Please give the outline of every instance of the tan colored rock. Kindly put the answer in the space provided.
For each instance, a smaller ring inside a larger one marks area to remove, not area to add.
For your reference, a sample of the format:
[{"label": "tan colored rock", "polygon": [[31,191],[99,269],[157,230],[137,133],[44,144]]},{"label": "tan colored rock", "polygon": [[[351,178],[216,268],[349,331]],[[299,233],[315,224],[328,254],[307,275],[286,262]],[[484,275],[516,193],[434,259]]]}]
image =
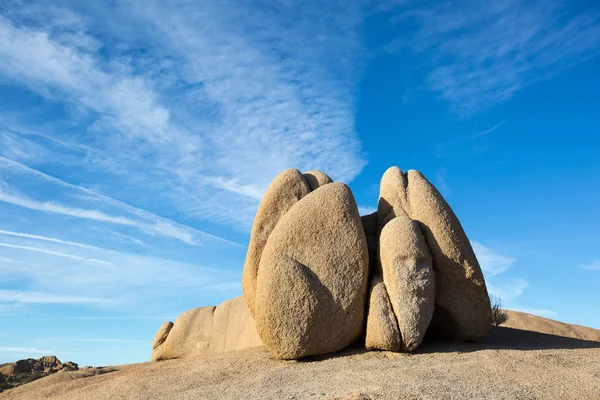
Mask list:
[{"label": "tan colored rock", "polygon": [[213,326],[209,341],[209,349],[211,353],[245,349],[246,348],[263,346],[262,341],[258,335],[256,328],[256,324],[250,313],[247,305],[243,297],[241,296],[226,301],[217,307],[214,313],[213,322]]},{"label": "tan colored rock", "polygon": [[374,350],[399,351],[401,346],[401,337],[397,322],[384,284],[381,277],[375,275],[371,280],[368,304],[365,345],[368,350]]},{"label": "tan colored rock", "polygon": [[401,337],[401,351],[412,351],[417,348],[422,341],[433,316],[435,301],[435,290],[436,280],[431,257],[424,238],[417,224],[404,214],[394,218],[385,225],[381,232],[379,244],[380,261],[383,273],[383,280],[393,310],[397,321]]},{"label": "tan colored rock", "polygon": [[256,326],[243,297],[239,296],[224,302],[216,307],[203,307],[190,310],[181,314],[174,324],[167,322],[160,327],[155,337],[153,346],[152,359],[154,361],[192,356],[208,353],[215,353],[243,349],[253,347],[264,346],[256,330]]},{"label": "tan colored rock", "polygon": [[419,227],[424,235],[432,257],[437,280],[436,293],[436,309],[428,332],[434,336],[459,340],[478,340],[486,337],[491,323],[491,311],[489,299],[482,272],[468,239],[457,217],[437,189],[423,177],[421,173],[412,170],[403,175],[398,167],[390,167],[382,177],[380,197],[378,207],[378,227],[380,231],[387,222],[399,215],[406,214],[418,223]]},{"label": "tan colored rock", "polygon": [[167,322],[166,322],[162,325],[161,326],[157,332],[153,341],[152,350],[156,349],[159,345],[163,344],[173,326],[173,322],[169,321]]},{"label": "tan colored rock", "polygon": [[492,321],[489,297],[481,269],[470,243],[458,219],[448,204],[437,190],[420,172],[411,170],[407,172],[408,182],[408,198],[410,206],[409,216],[418,222],[425,237],[434,262],[437,280],[436,293],[436,308],[432,323],[432,334],[446,337],[450,336],[458,340],[477,340],[486,338]]},{"label": "tan colored rock", "polygon": [[377,219],[378,217],[377,228],[377,236],[387,221],[399,215],[407,215],[409,208],[406,189],[408,184],[406,177],[398,167],[394,166],[389,168],[384,174],[380,182],[380,193],[378,202]]},{"label": "tan colored rock", "polygon": [[303,175],[296,169],[286,169],[274,179],[268,188],[258,208],[253,225],[242,277],[242,289],[251,314],[255,316],[254,307],[254,300],[256,288],[256,282],[260,260],[265,245],[269,236],[281,217],[297,202],[311,191],[310,187]]},{"label": "tan colored rock", "polygon": [[333,180],[329,176],[322,172],[318,170],[311,170],[304,173],[303,175],[306,181],[310,187],[311,191],[313,191],[322,186],[326,184],[333,183]]},{"label": "tan colored rock", "polygon": [[209,307],[202,307],[189,310],[183,313],[178,317],[163,344],[154,349],[152,353],[152,360],[157,361],[167,359],[179,358],[201,354],[208,351],[210,335],[212,330],[214,312],[216,307],[211,306]]},{"label": "tan colored rock", "polygon": [[255,309],[255,316],[258,332],[266,346],[275,357],[282,359],[297,359],[305,356],[335,352],[349,345],[359,337],[364,327],[364,311],[368,274],[368,250],[356,203],[349,187],[341,183],[331,183],[322,187],[303,198],[283,216],[271,234],[264,249],[258,275]]}]

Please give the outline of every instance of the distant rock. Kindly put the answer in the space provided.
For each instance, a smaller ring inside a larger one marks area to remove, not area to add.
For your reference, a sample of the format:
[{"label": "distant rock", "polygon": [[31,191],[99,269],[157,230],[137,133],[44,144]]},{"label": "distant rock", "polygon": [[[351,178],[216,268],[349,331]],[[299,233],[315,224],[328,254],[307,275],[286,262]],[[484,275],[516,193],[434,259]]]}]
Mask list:
[{"label": "distant rock", "polygon": [[275,357],[283,359],[292,359],[338,351],[347,346],[358,338],[363,330],[365,301],[368,275],[368,253],[366,241],[356,203],[349,187],[341,183],[331,183],[317,189],[296,203],[281,219],[271,234],[264,249],[259,269],[255,302],[255,315],[258,332],[266,346]]},{"label": "distant rock", "polygon": [[8,363],[0,365],[0,391],[12,388],[38,379],[50,375],[60,372],[69,371],[76,371],[79,369],[77,364],[73,362],[67,362],[63,363],[55,356],[45,356],[38,359],[23,359],[12,363]]}]

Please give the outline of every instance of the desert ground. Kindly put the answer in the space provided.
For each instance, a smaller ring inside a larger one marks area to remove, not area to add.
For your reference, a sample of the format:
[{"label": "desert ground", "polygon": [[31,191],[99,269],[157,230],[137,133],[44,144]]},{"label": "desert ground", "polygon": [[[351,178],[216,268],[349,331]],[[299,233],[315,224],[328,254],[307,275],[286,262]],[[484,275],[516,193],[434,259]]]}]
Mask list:
[{"label": "desert ground", "polygon": [[294,361],[275,360],[263,347],[183,359],[90,369],[56,374],[0,394],[0,399],[267,399],[599,399],[600,393],[600,331],[550,320],[518,312],[510,312],[511,319],[502,327],[492,327],[488,340],[480,343],[457,343],[426,342],[414,353],[368,352],[357,346],[335,355],[315,357]]}]

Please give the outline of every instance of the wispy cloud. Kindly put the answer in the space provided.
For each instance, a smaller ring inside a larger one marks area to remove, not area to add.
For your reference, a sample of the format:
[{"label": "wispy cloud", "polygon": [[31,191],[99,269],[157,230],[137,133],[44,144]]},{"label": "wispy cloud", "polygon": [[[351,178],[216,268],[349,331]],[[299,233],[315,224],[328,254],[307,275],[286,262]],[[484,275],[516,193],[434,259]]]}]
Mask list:
[{"label": "wispy cloud", "polygon": [[479,132],[471,136],[471,139],[477,139],[488,135],[493,132],[497,129],[504,125],[506,121],[502,121],[502,122],[496,124],[490,128],[486,130]]},{"label": "wispy cloud", "polygon": [[65,188],[81,195],[85,196],[85,200],[115,208],[133,216],[134,218],[110,215],[98,210],[77,208],[54,203],[37,201],[15,192],[14,190],[10,193],[0,186],[0,201],[39,211],[55,213],[84,219],[88,219],[115,224],[135,227],[145,232],[178,239],[189,244],[199,244],[206,240],[230,244],[236,244],[223,238],[209,234],[159,216],[155,214],[102,194],[90,189],[69,183],[4,157],[0,156],[0,169],[16,175],[32,178]]},{"label": "wispy cloud", "polygon": [[[56,131],[42,136],[95,149],[93,155],[85,151],[79,164],[93,170],[101,165],[103,174],[116,173],[110,178],[126,184],[110,186],[131,199],[138,187],[144,187],[145,194],[195,218],[214,220],[245,230],[250,226],[258,201],[271,179],[284,168],[323,169],[336,180],[351,181],[365,164],[354,128],[354,95],[361,69],[359,30],[363,5],[314,4],[292,1],[275,8],[263,4],[251,5],[243,2],[203,3],[183,1],[124,3],[116,10],[106,6],[99,7],[93,35],[86,31],[89,18],[58,18],[65,13],[33,11],[44,23],[29,27],[20,11],[9,8],[0,22],[0,72],[12,82],[25,87],[51,100],[65,102],[75,124],[89,121],[78,136],[67,136]],[[135,25],[149,35],[130,43],[132,31],[105,24],[114,17],[122,21],[121,27]],[[144,48],[143,56],[132,59],[129,47]],[[79,32],[77,41],[65,40],[64,32]],[[112,161],[89,162],[99,155],[110,157]],[[111,41],[102,43],[103,52],[97,51],[104,35],[110,35]],[[111,62],[105,62],[102,53],[112,53]],[[267,27],[257,23],[266,19],[270,21]]]},{"label": "wispy cloud", "polygon": [[61,339],[61,340],[81,342],[91,342],[122,343],[142,343],[146,344],[151,343],[151,342],[143,340],[121,339],[113,339],[93,338],[64,338],[66,339]]},{"label": "wispy cloud", "polygon": [[488,282],[487,285],[488,291],[490,295],[498,297],[507,302],[508,305],[511,305],[514,300],[522,294],[529,285],[525,279],[521,278],[514,279],[507,279],[498,284]]},{"label": "wispy cloud", "polygon": [[0,235],[14,236],[16,237],[32,239],[45,241],[49,242],[62,244],[84,248],[92,249],[96,249],[96,250],[100,249],[99,247],[81,243],[69,241],[62,240],[60,239],[42,236],[16,232],[0,229]]},{"label": "wispy cloud", "polygon": [[0,243],[0,247],[10,248],[15,249],[29,251],[37,252],[49,255],[60,257],[68,258],[73,260],[89,262],[104,265],[112,265],[112,263],[105,261],[91,258],[87,258],[74,255],[62,252],[53,251],[41,248],[35,248],[37,247],[15,245],[6,243]]},{"label": "wispy cloud", "polygon": [[531,314],[549,318],[554,317],[555,317],[559,314],[556,312],[551,310],[545,309],[529,308],[525,308],[517,306],[511,306],[511,310],[513,310]]},{"label": "wispy cloud", "polygon": [[0,290],[0,302],[22,303],[29,304],[86,304],[94,303],[98,304],[103,303],[114,303],[114,301],[105,299],[71,295],[52,293],[15,290]]},{"label": "wispy cloud", "polygon": [[477,241],[470,241],[484,274],[488,277],[492,277],[500,274],[506,271],[512,267],[517,260],[514,258],[505,256],[484,245]]},{"label": "wispy cloud", "polygon": [[582,62],[598,53],[600,42],[600,13],[592,9],[583,10],[563,0],[501,0],[482,6],[479,2],[472,0],[461,0],[454,2],[435,3],[433,7],[422,5],[402,11],[400,21],[417,23],[418,27],[414,37],[398,39],[390,48],[409,47],[416,51],[426,51],[436,56],[431,60],[433,69],[428,78],[429,87],[451,103],[461,113],[470,114],[495,104],[509,99],[518,91],[532,84],[552,77],[569,67]]},{"label": "wispy cloud", "polygon": [[0,346],[0,352],[9,353],[19,353],[36,354],[51,355],[58,354],[62,354],[65,352],[59,352],[52,350],[39,349],[35,348],[25,347],[10,347]]},{"label": "wispy cloud", "polygon": [[0,243],[4,260],[0,264],[0,275],[7,284],[19,282],[19,290],[0,290],[0,304],[75,304],[106,308],[119,304],[119,312],[129,312],[142,304],[147,307],[152,304],[165,315],[181,308],[181,296],[194,295],[190,307],[197,306],[207,299],[211,291],[239,291],[240,281],[240,272],[236,270],[211,268],[162,258],[118,252],[98,247],[92,248],[73,246],[55,238],[38,239],[34,235],[25,234],[14,237],[15,243]]},{"label": "wispy cloud", "polygon": [[580,267],[584,269],[591,270],[600,271],[600,260],[595,260],[591,262],[581,265]]}]

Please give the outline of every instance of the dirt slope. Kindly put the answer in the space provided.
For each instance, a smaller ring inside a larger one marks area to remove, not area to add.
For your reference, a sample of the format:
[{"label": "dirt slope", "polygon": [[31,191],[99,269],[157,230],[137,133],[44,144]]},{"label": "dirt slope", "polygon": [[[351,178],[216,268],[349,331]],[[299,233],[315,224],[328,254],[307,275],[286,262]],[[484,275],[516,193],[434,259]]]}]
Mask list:
[{"label": "dirt slope", "polygon": [[578,325],[567,324],[557,321],[517,311],[508,311],[509,319],[503,326],[519,329],[540,332],[554,335],[594,341],[600,342],[600,330],[595,329]]},{"label": "dirt slope", "polygon": [[[174,399],[456,399],[597,399],[600,392],[600,343],[548,334],[505,327],[493,327],[488,338],[484,343],[427,343],[416,353],[411,355],[383,352],[365,352],[359,347],[331,357],[311,358],[300,361],[280,361],[272,359],[264,347],[178,360],[114,367],[114,372],[85,377],[79,372],[57,374],[0,394],[0,399],[147,399],[151,398]],[[535,320],[537,326],[549,327],[545,323]],[[520,321],[516,316],[512,323]]]}]

